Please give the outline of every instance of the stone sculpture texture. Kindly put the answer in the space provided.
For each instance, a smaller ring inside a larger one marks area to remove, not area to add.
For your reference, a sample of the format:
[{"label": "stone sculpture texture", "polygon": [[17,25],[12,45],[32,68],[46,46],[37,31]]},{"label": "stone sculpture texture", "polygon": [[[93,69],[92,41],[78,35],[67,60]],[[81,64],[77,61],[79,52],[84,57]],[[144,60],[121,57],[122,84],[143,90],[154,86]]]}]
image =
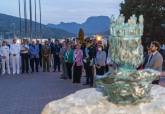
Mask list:
[{"label": "stone sculpture texture", "polygon": [[125,23],[125,17],[121,14],[116,20],[112,15],[111,19],[112,23],[111,25],[110,32],[111,33],[110,40],[110,44],[109,55],[113,62],[118,65],[117,70],[113,72],[108,73],[103,76],[98,76],[96,80],[97,87],[102,87],[103,92],[108,98],[111,102],[119,104],[124,104],[137,103],[141,101],[147,100],[149,97],[150,90],[152,85],[151,86],[151,82],[159,76],[159,72],[149,69],[142,70],[137,72],[136,68],[143,63],[143,48],[141,44],[141,37],[143,34],[143,21],[144,23],[143,15],[140,15],[138,19],[135,15],[131,16],[127,23]]}]

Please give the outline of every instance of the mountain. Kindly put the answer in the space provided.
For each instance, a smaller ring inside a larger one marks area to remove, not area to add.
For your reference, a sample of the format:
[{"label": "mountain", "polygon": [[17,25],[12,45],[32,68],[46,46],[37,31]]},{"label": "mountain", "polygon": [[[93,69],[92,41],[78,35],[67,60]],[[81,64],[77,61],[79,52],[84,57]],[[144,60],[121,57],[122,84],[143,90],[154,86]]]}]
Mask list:
[{"label": "mountain", "polygon": [[[18,36],[20,34],[19,30],[20,32],[20,18],[4,14],[1,14],[0,12],[0,35],[5,34],[9,34],[14,33]],[[63,30],[56,28],[51,28],[47,26],[42,24],[42,37],[45,38],[63,38],[68,37],[75,36],[74,34],[67,32],[64,30]],[[36,23],[36,33],[35,30],[35,26],[34,28],[35,23],[33,20],[32,24],[32,28],[33,36],[36,34],[38,37],[40,33],[39,29],[40,25],[39,23]],[[22,27],[21,26],[22,30],[22,35],[24,38],[25,34],[25,28],[24,19],[21,19]],[[29,28],[29,24],[30,22],[28,19],[27,21],[27,25]],[[28,31],[27,35],[29,33]]]},{"label": "mountain", "polygon": [[84,23],[80,24],[74,22],[70,23],[66,23],[62,22],[59,24],[48,24],[47,26],[51,28],[53,28],[62,29],[66,31],[74,34],[78,34],[79,29],[82,28],[83,28],[84,32],[89,35],[90,34],[105,33],[107,33],[104,31],[108,31],[110,26],[110,18],[107,16],[91,16],[93,17],[89,17]]},{"label": "mountain", "polygon": [[56,28],[61,29],[67,31],[71,33],[76,33],[76,35],[81,26],[81,24],[76,23],[72,22],[74,23],[67,23],[61,22],[61,23],[57,25],[51,24],[46,25],[51,28]]}]

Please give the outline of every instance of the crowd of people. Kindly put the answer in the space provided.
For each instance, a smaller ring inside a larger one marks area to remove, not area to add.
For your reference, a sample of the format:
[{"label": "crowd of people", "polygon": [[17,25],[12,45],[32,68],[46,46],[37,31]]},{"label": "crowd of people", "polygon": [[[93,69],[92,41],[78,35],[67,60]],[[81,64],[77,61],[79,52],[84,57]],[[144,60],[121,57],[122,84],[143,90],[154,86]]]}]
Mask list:
[{"label": "crowd of people", "polygon": [[4,40],[1,47],[0,46],[0,51],[2,70],[2,75],[8,74],[9,75],[16,75],[28,73],[39,72],[42,68],[42,72],[51,72],[52,67],[53,68],[53,72],[62,72],[61,77],[63,79],[70,79],[75,83],[80,83],[81,81],[82,72],[85,70],[86,74],[86,81],[85,86],[86,84],[92,86],[93,86],[94,74],[94,64],[96,67],[96,74],[98,75],[102,75],[108,70],[104,70],[106,69],[106,60],[108,53],[108,45],[103,45],[98,43],[97,44],[95,40],[88,39],[82,44],[79,43],[74,41],[68,40],[66,40],[61,43],[60,44],[59,40],[51,41],[50,39],[45,41],[43,45],[39,40],[29,42],[29,41],[25,39],[19,44],[16,39],[13,39],[13,43],[9,44]]},{"label": "crowd of people", "polygon": [[[5,41],[2,42],[2,46],[0,47],[0,51],[2,70],[2,75],[8,73],[8,75],[12,74],[13,75],[17,75],[27,73],[31,73],[38,72],[42,70],[44,72],[51,72],[51,67],[53,67],[53,72],[62,72],[61,77],[61,79],[68,79],[72,80],[73,83],[80,83],[81,81],[82,72],[85,71],[86,77],[86,81],[85,85],[88,85],[93,86],[94,75],[104,75],[108,70],[108,66],[107,62],[108,52],[109,45],[107,44],[104,45],[101,43],[96,42],[96,40],[86,39],[84,43],[80,44],[81,43],[70,40],[66,40],[61,43],[60,44],[59,40],[51,41],[50,39],[45,41],[43,45],[39,40],[28,42],[28,40],[24,39],[21,44],[18,44],[16,39],[13,39],[13,43],[9,44]],[[144,62],[142,66],[144,68],[148,68],[160,71],[162,71],[163,58],[161,54],[159,52],[160,47],[159,43],[154,41],[155,42],[151,42],[151,44],[148,48],[148,52],[144,57]],[[154,83],[158,84],[159,83],[159,79],[158,79],[153,82]],[[138,69],[141,68],[140,66]]]}]

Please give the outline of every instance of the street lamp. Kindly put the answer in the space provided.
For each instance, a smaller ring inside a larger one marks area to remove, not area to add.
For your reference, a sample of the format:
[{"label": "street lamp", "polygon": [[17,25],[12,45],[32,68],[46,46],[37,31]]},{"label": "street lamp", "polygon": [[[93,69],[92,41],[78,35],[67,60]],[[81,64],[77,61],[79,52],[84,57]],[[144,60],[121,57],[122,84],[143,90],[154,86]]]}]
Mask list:
[{"label": "street lamp", "polygon": [[98,35],[96,37],[97,42],[98,41],[102,41],[102,36]]}]

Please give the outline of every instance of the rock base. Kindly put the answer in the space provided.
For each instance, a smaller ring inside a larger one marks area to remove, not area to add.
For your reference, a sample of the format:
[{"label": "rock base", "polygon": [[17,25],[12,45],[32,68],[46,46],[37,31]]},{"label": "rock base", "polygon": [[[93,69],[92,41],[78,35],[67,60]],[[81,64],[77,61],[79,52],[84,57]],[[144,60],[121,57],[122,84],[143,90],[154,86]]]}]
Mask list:
[{"label": "rock base", "polygon": [[154,85],[151,90],[150,94],[152,99],[151,98],[150,102],[145,102],[134,105],[120,105],[114,104],[108,101],[107,98],[108,97],[103,96],[101,92],[96,91],[96,89],[94,88],[87,89],[81,90],[62,99],[55,101],[51,102],[47,105],[46,105],[41,114],[165,114],[165,88],[157,85]]}]

